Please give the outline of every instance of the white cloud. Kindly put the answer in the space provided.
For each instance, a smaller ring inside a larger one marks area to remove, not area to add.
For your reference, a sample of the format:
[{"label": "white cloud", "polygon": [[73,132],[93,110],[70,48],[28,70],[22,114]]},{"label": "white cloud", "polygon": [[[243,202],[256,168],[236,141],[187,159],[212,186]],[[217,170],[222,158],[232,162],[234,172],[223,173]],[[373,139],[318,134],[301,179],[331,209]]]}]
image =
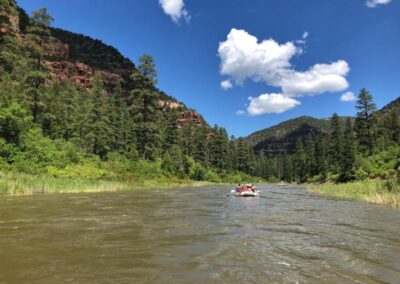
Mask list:
[{"label": "white cloud", "polygon": [[[302,36],[302,39],[296,40],[296,42],[295,40],[296,44],[301,45],[305,45],[307,41],[306,41],[309,35],[310,34],[306,31],[305,31]],[[298,54],[302,54],[304,52],[301,50],[299,50]]]},{"label": "white cloud", "polygon": [[329,92],[335,92],[342,91],[348,88],[349,84],[345,77],[350,70],[347,62],[340,60],[330,64],[317,64],[313,66],[308,70],[304,72],[299,72],[292,70],[287,70],[282,74],[278,82],[278,86],[280,86],[285,94],[292,95],[290,96],[317,95]]},{"label": "white cloud", "polygon": [[233,87],[231,81],[229,80],[226,80],[222,81],[220,85],[223,90],[227,90]]},{"label": "white cloud", "polygon": [[390,3],[393,0],[367,0],[366,4],[369,8],[373,8],[377,6],[377,5],[381,5]]},{"label": "white cloud", "polygon": [[243,115],[247,113],[243,110],[239,110],[235,113],[238,115]]},{"label": "white cloud", "polygon": [[253,98],[249,98],[250,102],[249,107],[248,105],[247,111],[251,116],[255,116],[264,114],[269,113],[282,113],[291,109],[295,107],[301,103],[294,99],[282,94],[277,94],[271,93],[273,94],[263,94],[258,97]]},{"label": "white cloud", "polygon": [[353,92],[347,92],[343,94],[340,98],[341,101],[344,102],[348,102],[355,101],[357,98],[354,94]]},{"label": "white cloud", "polygon": [[[290,62],[293,57],[302,53],[302,48],[298,47],[292,42],[288,42],[284,44],[280,44],[273,39],[269,39],[259,42],[257,38],[251,35],[244,30],[232,29],[228,35],[226,41],[220,43],[218,51],[221,60],[220,71],[221,75],[226,75],[231,77],[237,85],[243,84],[246,79],[250,79],[256,82],[264,82],[268,85],[282,88],[282,92],[287,96],[293,96],[316,95],[328,92],[336,92],[345,90],[349,85],[345,77],[350,69],[346,61],[341,60],[328,64],[317,64],[311,67],[306,71],[296,71]],[[309,36],[306,31],[303,35],[303,40]]]},{"label": "white cloud", "polygon": [[271,39],[258,43],[258,39],[243,30],[232,29],[228,36],[226,41],[220,43],[218,52],[221,59],[221,74],[231,76],[237,84],[242,84],[248,77],[256,81],[274,81],[277,73],[290,67],[290,60],[298,51],[295,45],[291,42],[281,45]]},{"label": "white cloud", "polygon": [[175,23],[179,23],[179,19],[184,18],[188,23],[190,20],[190,15],[186,9],[185,9],[183,0],[159,0],[159,2],[163,9],[165,13],[166,14],[170,16]]}]

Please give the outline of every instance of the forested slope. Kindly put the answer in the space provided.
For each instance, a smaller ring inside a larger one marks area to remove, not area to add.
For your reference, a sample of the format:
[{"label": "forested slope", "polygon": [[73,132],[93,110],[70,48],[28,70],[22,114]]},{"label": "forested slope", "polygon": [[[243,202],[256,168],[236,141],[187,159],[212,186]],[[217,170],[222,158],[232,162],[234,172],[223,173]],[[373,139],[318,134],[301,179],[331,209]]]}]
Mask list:
[{"label": "forested slope", "polygon": [[142,179],[186,179],[220,181],[236,175],[236,180],[241,180],[240,175],[249,174],[258,175],[255,165],[257,159],[247,145],[229,139],[225,129],[217,126],[211,128],[200,114],[174,99],[157,88],[157,72],[155,63],[151,55],[143,55],[136,66],[114,48],[91,38],[50,27],[53,20],[45,8],[34,12],[29,16],[17,6],[14,0],[4,0],[0,2],[1,14],[0,53],[0,168],[4,171],[13,171],[39,175],[74,178],[135,180]]}]

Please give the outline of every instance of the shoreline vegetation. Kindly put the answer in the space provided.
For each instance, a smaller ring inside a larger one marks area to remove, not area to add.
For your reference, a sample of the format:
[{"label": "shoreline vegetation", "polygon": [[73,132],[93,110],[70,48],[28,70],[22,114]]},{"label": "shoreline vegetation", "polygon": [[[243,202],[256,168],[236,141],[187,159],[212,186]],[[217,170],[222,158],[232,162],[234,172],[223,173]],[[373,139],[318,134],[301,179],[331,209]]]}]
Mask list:
[{"label": "shoreline vegetation", "polygon": [[306,186],[308,190],[319,194],[337,199],[344,200],[364,201],[373,204],[390,206],[400,208],[400,187],[396,180],[386,179],[388,180],[372,180],[358,181],[340,184],[329,183],[317,184],[307,184]]},{"label": "shoreline vegetation", "polygon": [[227,184],[222,182],[196,181],[188,179],[152,179],[135,182],[107,180],[92,180],[80,178],[66,178],[47,176],[42,176],[10,172],[0,172],[0,196],[16,196],[42,194],[84,193],[108,192],[129,191],[134,191],[144,189],[155,189],[181,187],[198,187],[210,185],[222,185]]}]

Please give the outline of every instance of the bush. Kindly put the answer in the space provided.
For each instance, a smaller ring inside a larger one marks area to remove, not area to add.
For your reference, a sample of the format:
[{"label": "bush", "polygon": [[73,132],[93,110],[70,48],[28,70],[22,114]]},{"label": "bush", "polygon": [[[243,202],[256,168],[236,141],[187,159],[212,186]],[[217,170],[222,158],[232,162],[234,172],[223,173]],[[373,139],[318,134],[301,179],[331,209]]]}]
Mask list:
[{"label": "bush", "polygon": [[205,175],[205,179],[208,181],[217,183],[220,182],[220,179],[217,173],[212,170],[208,170]]},{"label": "bush", "polygon": [[322,174],[318,174],[320,175],[316,175],[308,179],[308,182],[313,183],[322,183],[326,181],[326,175]]},{"label": "bush", "polygon": [[355,175],[357,180],[361,180],[361,181],[366,179],[368,178],[368,174],[367,172],[362,169],[364,168],[359,168],[355,171]]},{"label": "bush", "polygon": [[205,168],[200,164],[195,162],[193,166],[190,170],[190,175],[189,173],[190,178],[197,181],[201,181],[205,179],[206,173],[207,172]]},{"label": "bush", "polygon": [[4,138],[7,143],[11,143],[19,145],[21,137],[27,130],[31,124],[31,118],[24,109],[22,109],[20,105],[16,103],[13,103],[9,106],[4,108],[0,108],[0,137]]}]

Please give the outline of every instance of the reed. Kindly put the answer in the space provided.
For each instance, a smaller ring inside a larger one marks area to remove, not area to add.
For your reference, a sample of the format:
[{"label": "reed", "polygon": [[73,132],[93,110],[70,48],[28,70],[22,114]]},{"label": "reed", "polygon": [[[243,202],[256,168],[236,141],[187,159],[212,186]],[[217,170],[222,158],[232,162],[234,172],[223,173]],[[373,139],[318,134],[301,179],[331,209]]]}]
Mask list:
[{"label": "reed", "polygon": [[123,191],[156,188],[168,188],[190,186],[203,186],[213,184],[209,182],[197,182],[189,180],[183,180],[162,178],[158,179],[134,181],[134,180],[123,182],[118,181],[96,180],[83,179],[65,178],[60,178],[48,176],[38,176],[21,173],[11,172],[0,172],[0,195],[29,195],[40,194],[63,193],[103,192]]},{"label": "reed", "polygon": [[358,200],[376,204],[387,205],[395,207],[400,207],[400,186],[396,180],[366,180],[365,181],[361,181],[339,184],[328,183],[318,184],[311,184],[307,185],[308,189],[314,192],[324,195],[339,199]]}]

